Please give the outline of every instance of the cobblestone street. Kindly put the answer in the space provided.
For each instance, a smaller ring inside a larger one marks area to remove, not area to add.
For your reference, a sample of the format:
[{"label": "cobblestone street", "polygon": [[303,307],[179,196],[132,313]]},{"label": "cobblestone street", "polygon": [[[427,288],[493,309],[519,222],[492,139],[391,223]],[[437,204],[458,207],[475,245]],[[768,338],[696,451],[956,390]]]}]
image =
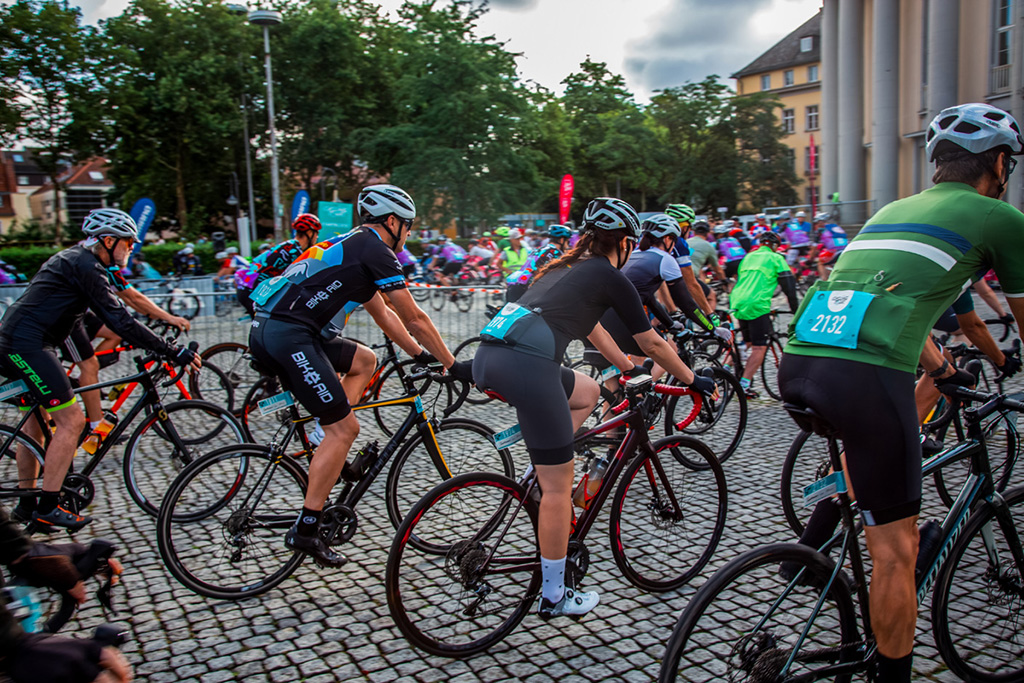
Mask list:
[{"label": "cobblestone street", "polygon": [[[724,466],[730,493],[726,533],[710,565],[687,586],[664,594],[647,594],[626,582],[615,565],[608,545],[607,512],[586,540],[593,561],[583,587],[601,592],[601,605],[581,623],[567,621],[544,623],[531,614],[506,640],[488,652],[462,662],[427,656],[407,643],[389,617],[383,582],[387,552],[395,531],[387,518],[383,497],[385,477],[380,476],[358,508],[359,526],[352,541],[341,549],[350,560],[343,569],[328,572],[306,561],[285,583],[261,597],[228,603],[199,597],[175,581],[163,567],[155,542],[155,521],[138,510],[125,493],[119,457],[108,457],[93,476],[98,492],[90,513],[97,519],[78,539],[100,536],[116,540],[126,569],[118,619],[130,625],[131,639],[124,649],[140,680],[155,683],[178,681],[213,683],[232,680],[287,682],[370,681],[463,682],[478,681],[653,681],[672,626],[694,591],[722,564],[743,550],[768,542],[794,540],[781,512],[778,485],[783,460],[797,429],[777,402],[763,398],[751,402],[748,426],[741,447]],[[921,609],[915,669],[921,680],[954,681],[934,648],[929,621],[930,596]],[[469,406],[458,414],[484,422],[497,431],[516,423],[509,407],[492,403],[482,407]],[[72,633],[103,621],[93,600],[66,630]],[[940,519],[944,509],[927,480],[924,519]],[[358,445],[381,436],[364,412]],[[527,461],[520,445],[515,468],[520,474]],[[1022,483],[1019,467],[1013,483]]]}]

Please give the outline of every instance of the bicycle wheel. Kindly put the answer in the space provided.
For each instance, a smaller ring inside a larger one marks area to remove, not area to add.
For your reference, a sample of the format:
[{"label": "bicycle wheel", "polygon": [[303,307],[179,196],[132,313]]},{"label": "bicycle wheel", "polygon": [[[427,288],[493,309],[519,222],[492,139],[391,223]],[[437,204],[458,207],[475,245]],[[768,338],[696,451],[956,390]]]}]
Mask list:
[{"label": "bicycle wheel", "polygon": [[263,400],[279,394],[283,391],[279,381],[274,377],[263,377],[251,387],[241,406],[241,421],[246,434],[246,440],[251,443],[270,444],[279,436],[283,436],[290,419],[288,411],[282,410],[265,415],[262,414],[258,406],[259,402]]},{"label": "bicycle wheel", "polygon": [[[937,649],[949,668],[964,681],[1024,681],[1024,634],[1021,629],[1022,609],[1024,605],[1024,579],[1010,552],[1005,532],[995,517],[993,507],[985,505],[972,516],[939,571],[932,600],[932,625]],[[1004,494],[1019,539],[1024,534],[1024,487],[1017,487]]]},{"label": "bicycle wheel", "polygon": [[[984,430],[986,444],[989,452],[989,458],[993,481],[997,490],[1002,491],[1007,487],[1020,452],[1020,437],[1016,427],[1017,412],[1008,411],[999,415],[985,425]],[[963,460],[958,462],[949,464],[933,472],[933,478],[938,494],[944,505],[950,508],[970,474],[970,460]]]},{"label": "bicycle wheel", "polygon": [[760,368],[760,375],[766,392],[775,400],[781,400],[781,393],[778,382],[778,369],[782,359],[783,353],[783,346],[777,338],[773,337],[770,341],[766,351],[766,354]]},{"label": "bicycle wheel", "polygon": [[[692,437],[677,435],[662,439],[652,444],[658,456],[652,458],[640,453],[626,468],[615,495],[610,515],[610,538],[613,558],[625,577],[637,587],[650,591],[667,591],[685,584],[706,566],[717,547],[725,527],[727,504],[727,488],[724,472],[711,450]],[[701,460],[704,465],[699,471],[686,464]]]},{"label": "bicycle wheel", "polygon": [[[658,678],[659,683],[673,683],[677,681],[789,681],[800,676],[805,680],[850,681],[850,674],[815,676],[815,671],[842,662],[854,662],[861,656],[855,609],[847,585],[838,579],[830,584],[820,610],[815,614],[814,609],[833,571],[834,563],[828,558],[807,547],[794,544],[772,544],[753,549],[735,558],[719,569],[697,592],[682,613],[669,639]],[[779,576],[779,564],[784,561],[797,563],[815,586],[791,585]],[[786,673],[782,670],[792,655],[795,659]],[[810,629],[801,643],[800,636],[805,628]]]},{"label": "bicycle wheel", "polygon": [[390,616],[410,643],[428,653],[448,657],[465,657],[485,650],[504,639],[524,618],[540,593],[541,576],[536,536],[536,504],[526,498],[523,488],[509,478],[481,473],[467,473],[435,487],[414,506],[397,530],[388,556],[385,581]]},{"label": "bicycle wheel", "polygon": [[245,430],[231,413],[220,407],[204,401],[180,401],[164,406],[163,419],[160,412],[152,412],[144,417],[125,445],[123,461],[123,475],[130,497],[146,513],[155,517],[159,510],[159,506],[171,483],[189,463],[216,449],[246,442]]},{"label": "bicycle wheel", "polygon": [[429,288],[422,286],[414,286],[409,288],[413,297],[418,302],[423,302],[430,298],[431,292]]},{"label": "bicycle wheel", "polygon": [[[387,369],[382,373],[372,394],[372,401],[398,398],[405,395],[406,391],[399,372],[408,375],[416,364],[413,359],[407,359]],[[435,382],[428,377],[417,381],[415,385],[422,401],[429,411],[440,411],[449,406],[454,399],[451,384]],[[392,436],[408,415],[408,404],[374,407],[373,412],[377,424],[388,437]],[[397,366],[401,364],[401,371]]]},{"label": "bicycle wheel", "polygon": [[781,497],[783,512],[791,529],[799,537],[803,532],[813,509],[803,507],[803,489],[829,474],[831,467],[827,439],[806,431],[800,431],[792,443],[784,461],[781,478]]},{"label": "bicycle wheel", "polygon": [[[748,418],[748,405],[746,396],[735,376],[720,367],[711,366],[712,377],[719,389],[719,399],[704,398],[701,408],[691,423],[680,429],[676,426],[687,419],[694,411],[694,396],[671,396],[666,400],[664,428],[666,436],[679,432],[698,438],[713,451],[720,462],[724,462],[736,451],[744,435]],[[703,460],[689,464],[698,468],[704,466]]]},{"label": "bicycle wheel", "polygon": [[[0,425],[0,492],[6,494],[15,492],[20,488],[37,488],[41,485],[41,481],[45,449],[32,438],[6,425]],[[38,476],[29,478],[22,481],[17,465],[16,454],[20,450],[26,452],[35,460],[38,466]]]},{"label": "bicycle wheel", "polygon": [[230,412],[234,410],[234,389],[229,379],[224,371],[212,363],[204,362],[202,368],[199,372],[190,374],[188,380],[189,391],[192,398],[204,400],[224,408]]},{"label": "bicycle wheel", "polygon": [[200,310],[201,306],[198,297],[189,295],[172,294],[167,305],[167,310],[174,315],[190,320],[194,318]]},{"label": "bicycle wheel", "polygon": [[[443,421],[433,431],[441,454],[451,476],[469,472],[492,472],[513,478],[515,470],[511,455],[508,449],[497,450],[492,442],[493,430],[476,421],[456,418]],[[422,496],[423,490],[444,480],[430,456],[428,445],[429,439],[422,431],[403,442],[390,468],[386,484],[386,506],[391,523],[397,528],[407,513]]]},{"label": "bicycle wheel", "polygon": [[444,307],[446,300],[450,295],[447,290],[438,289],[434,289],[431,294],[430,301],[431,308],[435,311],[441,311]]},{"label": "bicycle wheel", "polygon": [[[591,414],[584,423],[583,428],[592,429],[611,417],[611,409],[621,402],[621,394],[616,390],[609,389],[603,378],[603,369],[586,360],[581,360],[573,363],[568,367],[582,373],[597,382],[599,387],[600,398]],[[615,382],[618,383],[618,375],[615,375]]]},{"label": "bicycle wheel", "polygon": [[[472,361],[480,344],[481,338],[478,336],[464,340],[452,351],[456,361]],[[481,405],[486,404],[494,400],[492,397],[479,391],[471,390],[467,396],[466,403],[477,405]]]},{"label": "bicycle wheel", "polygon": [[209,363],[215,365],[225,373],[232,387],[235,398],[240,401],[252,386],[261,378],[260,374],[250,366],[250,359],[247,345],[231,342],[226,342],[210,346],[200,354],[204,364]]},{"label": "bicycle wheel", "polygon": [[293,573],[305,556],[285,548],[283,541],[286,530],[294,523],[297,509],[301,507],[307,484],[306,474],[294,459],[279,457],[268,447],[251,443],[215,450],[188,466],[173,483],[164,499],[157,522],[157,543],[164,564],[175,578],[190,590],[210,598],[230,600],[260,595],[272,589]]}]

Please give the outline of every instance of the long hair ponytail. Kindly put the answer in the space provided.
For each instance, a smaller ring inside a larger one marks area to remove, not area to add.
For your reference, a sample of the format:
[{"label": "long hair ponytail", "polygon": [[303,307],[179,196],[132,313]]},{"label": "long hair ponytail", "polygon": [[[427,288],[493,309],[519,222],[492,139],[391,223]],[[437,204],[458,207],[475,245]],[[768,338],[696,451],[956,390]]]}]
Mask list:
[{"label": "long hair ponytail", "polygon": [[568,267],[585,257],[596,256],[605,256],[613,252],[623,237],[627,236],[626,230],[598,230],[590,229],[585,232],[578,243],[564,255],[560,258],[550,262],[541,268],[533,279],[534,284],[549,272],[564,267]]}]

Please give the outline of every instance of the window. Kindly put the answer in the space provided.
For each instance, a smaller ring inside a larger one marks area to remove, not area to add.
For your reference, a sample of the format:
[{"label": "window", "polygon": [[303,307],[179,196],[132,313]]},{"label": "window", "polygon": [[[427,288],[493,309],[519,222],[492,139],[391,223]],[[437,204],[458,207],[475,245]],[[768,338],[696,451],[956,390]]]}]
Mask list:
[{"label": "window", "polygon": [[1013,53],[1012,44],[1013,37],[1012,33],[1013,19],[1012,0],[997,0],[994,4],[995,14],[993,25],[994,34],[993,39],[992,67],[990,78],[990,89],[992,93],[1008,92],[1010,88],[1010,73],[1012,66]]},{"label": "window", "polygon": [[761,90],[766,91],[771,89],[770,80],[770,74],[766,74],[761,76]]},{"label": "window", "polygon": [[808,205],[815,206],[819,204],[818,189],[815,185],[814,187],[806,187],[805,194],[806,198],[805,203]]},{"label": "window", "polygon": [[795,132],[795,109],[782,109],[782,125],[783,131],[787,134],[791,134]]},{"label": "window", "polygon": [[[804,168],[806,173],[811,174],[812,169],[811,158],[811,147],[807,146],[805,149],[805,153]],[[820,147],[816,144],[814,147],[814,153],[815,157],[813,174],[816,175],[820,172]]]},{"label": "window", "polygon": [[800,52],[802,53],[811,51],[813,47],[813,37],[811,36],[800,38]]},{"label": "window", "polygon": [[819,65],[809,65],[807,71],[807,78],[808,82],[819,82]]},{"label": "window", "polygon": [[90,178],[95,181],[100,181],[104,180],[104,176],[102,172],[96,171],[90,171],[89,174]]},{"label": "window", "polygon": [[786,148],[786,160],[790,168],[795,169],[795,150],[791,148]]},{"label": "window", "polygon": [[794,71],[790,69],[791,70],[785,70],[783,74],[783,86],[793,86],[795,81],[794,76]]},{"label": "window", "polygon": [[812,131],[819,129],[819,109],[818,105],[809,105],[806,109],[806,126],[807,130]]},{"label": "window", "polygon": [[24,161],[24,155],[19,153],[16,153],[12,155],[14,162],[23,163]]}]

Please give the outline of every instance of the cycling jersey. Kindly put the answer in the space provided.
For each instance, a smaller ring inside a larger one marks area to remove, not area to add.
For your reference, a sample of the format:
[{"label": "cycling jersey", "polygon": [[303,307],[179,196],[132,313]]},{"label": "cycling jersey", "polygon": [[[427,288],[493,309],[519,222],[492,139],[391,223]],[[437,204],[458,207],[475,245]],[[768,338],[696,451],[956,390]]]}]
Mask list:
[{"label": "cycling jersey", "polygon": [[772,300],[780,275],[790,274],[791,270],[783,257],[767,246],[762,246],[749,254],[740,262],[737,282],[730,295],[730,307],[735,310],[736,318],[743,320],[751,320],[770,313]]},{"label": "cycling jersey", "polygon": [[305,326],[328,340],[340,334],[351,313],[362,304],[370,300],[378,291],[387,292],[406,288],[406,283],[401,266],[392,251],[372,229],[364,227],[319,243],[307,250],[280,275],[261,284],[253,293],[259,312],[268,314],[271,318]]},{"label": "cycling jersey", "polygon": [[447,262],[458,261],[464,261],[466,257],[466,253],[464,249],[454,244],[447,244],[441,249],[440,256],[443,259]]},{"label": "cycling jersey", "polygon": [[305,251],[296,239],[290,239],[279,244],[269,251],[255,257],[250,267],[246,269],[241,278],[236,274],[236,287],[240,286],[249,289],[253,289],[263,282],[279,275]]},{"label": "cycling jersey", "polygon": [[408,248],[404,248],[396,254],[396,257],[402,266],[415,265],[416,263],[416,258]]},{"label": "cycling jersey", "polygon": [[793,248],[808,246],[811,244],[811,239],[810,232],[806,230],[799,223],[793,222],[786,225],[782,233],[784,240]]},{"label": "cycling jersey", "polygon": [[[940,315],[972,282],[991,266],[998,272],[1006,297],[1024,297],[1024,214],[1007,203],[980,195],[973,187],[958,183],[941,183],[923,192],[888,205],[874,215],[840,256],[828,282],[818,282],[811,288],[791,326],[787,352],[800,355],[842,358],[914,373],[928,333]],[[847,346],[839,346],[820,335],[825,316],[849,313],[840,331],[847,336]]]},{"label": "cycling jersey", "polygon": [[766,231],[771,231],[771,227],[767,224],[763,224],[755,223],[750,228],[750,235],[755,238],[762,233]]},{"label": "cycling jersey", "polygon": [[701,277],[703,268],[710,266],[714,263],[718,263],[718,255],[714,245],[707,240],[697,236],[689,238],[686,242],[690,251],[692,267],[698,279]]},{"label": "cycling jersey", "polygon": [[727,236],[718,239],[715,245],[719,254],[727,263],[730,262],[742,260],[746,254],[745,249],[735,237]]},{"label": "cycling jersey", "polygon": [[678,239],[670,253],[675,258],[677,263],[681,269],[685,267],[692,268],[692,262],[689,245],[686,240]]},{"label": "cycling jersey", "polygon": [[507,285],[526,285],[533,277],[535,273],[548,263],[561,257],[562,253],[561,249],[552,243],[546,246],[530,252],[523,266],[509,275],[506,279]]},{"label": "cycling jersey", "polygon": [[827,224],[818,232],[817,241],[823,248],[833,252],[839,252],[846,248],[849,242],[845,232],[841,227],[835,224]]}]

